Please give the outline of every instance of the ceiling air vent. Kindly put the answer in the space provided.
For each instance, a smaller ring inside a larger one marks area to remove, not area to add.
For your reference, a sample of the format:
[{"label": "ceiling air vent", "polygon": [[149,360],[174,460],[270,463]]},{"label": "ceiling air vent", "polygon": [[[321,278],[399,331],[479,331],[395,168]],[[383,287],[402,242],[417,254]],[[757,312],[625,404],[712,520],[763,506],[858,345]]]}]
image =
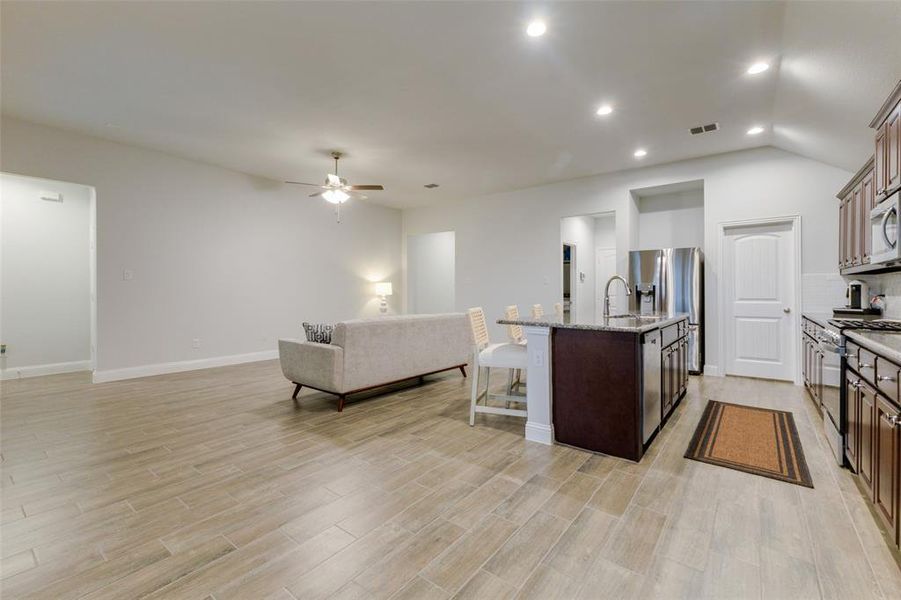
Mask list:
[{"label": "ceiling air vent", "polygon": [[429,183],[431,184],[425,184],[424,187],[429,189],[433,189],[439,187],[439,184],[433,183]]},{"label": "ceiling air vent", "polygon": [[720,128],[719,123],[711,123],[709,124],[697,126],[690,128],[690,133],[693,135],[698,135],[711,132],[718,131]]}]

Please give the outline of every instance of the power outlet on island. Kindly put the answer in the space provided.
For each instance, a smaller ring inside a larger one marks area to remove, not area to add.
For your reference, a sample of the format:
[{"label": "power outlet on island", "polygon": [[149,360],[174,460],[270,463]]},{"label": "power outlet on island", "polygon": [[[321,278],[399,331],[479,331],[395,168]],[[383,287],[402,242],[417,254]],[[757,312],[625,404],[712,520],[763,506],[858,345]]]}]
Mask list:
[{"label": "power outlet on island", "polygon": [[201,345],[201,339],[199,338],[193,338],[192,343],[192,348],[195,349],[199,349]]}]

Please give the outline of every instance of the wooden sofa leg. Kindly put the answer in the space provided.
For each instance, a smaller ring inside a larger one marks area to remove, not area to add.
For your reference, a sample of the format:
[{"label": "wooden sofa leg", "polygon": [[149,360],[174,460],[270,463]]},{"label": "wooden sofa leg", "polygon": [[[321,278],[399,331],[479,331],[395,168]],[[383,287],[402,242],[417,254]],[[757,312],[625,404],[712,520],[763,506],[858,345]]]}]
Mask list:
[{"label": "wooden sofa leg", "polygon": [[342,394],[339,395],[338,410],[339,412],[343,412],[344,405],[345,403],[346,395]]},{"label": "wooden sofa leg", "polygon": [[302,388],[302,384],[295,384],[296,386],[292,396],[292,400],[296,400],[298,395]]},{"label": "wooden sofa leg", "polygon": [[466,378],[467,376],[466,370],[465,369],[465,365],[461,365],[459,368],[461,372],[463,377]]}]

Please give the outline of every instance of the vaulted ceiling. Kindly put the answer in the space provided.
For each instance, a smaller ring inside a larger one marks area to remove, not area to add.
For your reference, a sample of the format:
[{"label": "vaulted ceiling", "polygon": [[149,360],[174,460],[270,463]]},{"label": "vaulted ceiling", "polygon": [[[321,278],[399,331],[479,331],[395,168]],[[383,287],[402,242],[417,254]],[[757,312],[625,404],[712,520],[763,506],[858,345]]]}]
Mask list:
[{"label": "vaulted ceiling", "polygon": [[[855,171],[873,150],[869,121],[901,75],[901,2],[583,2],[579,3],[449,2],[2,2],[2,109],[4,114],[147,147],[270,178],[320,182],[332,166],[326,154],[334,148],[348,153],[341,173],[356,183],[384,183],[387,191],[371,194],[371,201],[398,207],[433,204],[486,193],[764,145],[776,146]],[[547,34],[536,39],[523,34],[528,21],[539,17],[547,23]],[[689,127],[719,121],[719,132],[691,137]],[[748,76],[747,66],[761,59],[773,65],[764,74]],[[614,113],[600,118],[594,112],[601,103],[612,104]],[[757,137],[745,134],[756,123],[767,129]],[[648,150],[643,160],[632,157],[638,147]]]}]

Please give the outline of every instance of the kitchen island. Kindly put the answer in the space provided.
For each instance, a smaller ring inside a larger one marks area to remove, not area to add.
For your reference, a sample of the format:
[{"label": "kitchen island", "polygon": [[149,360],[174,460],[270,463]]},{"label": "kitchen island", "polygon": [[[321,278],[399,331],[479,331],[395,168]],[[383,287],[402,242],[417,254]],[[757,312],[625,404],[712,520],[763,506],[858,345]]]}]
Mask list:
[{"label": "kitchen island", "polygon": [[687,314],[672,315],[633,315],[613,316],[595,320],[564,323],[551,319],[501,319],[497,323],[521,325],[526,333],[528,354],[526,439],[548,444],[557,442],[638,462],[675,406],[684,395],[687,378]]}]

